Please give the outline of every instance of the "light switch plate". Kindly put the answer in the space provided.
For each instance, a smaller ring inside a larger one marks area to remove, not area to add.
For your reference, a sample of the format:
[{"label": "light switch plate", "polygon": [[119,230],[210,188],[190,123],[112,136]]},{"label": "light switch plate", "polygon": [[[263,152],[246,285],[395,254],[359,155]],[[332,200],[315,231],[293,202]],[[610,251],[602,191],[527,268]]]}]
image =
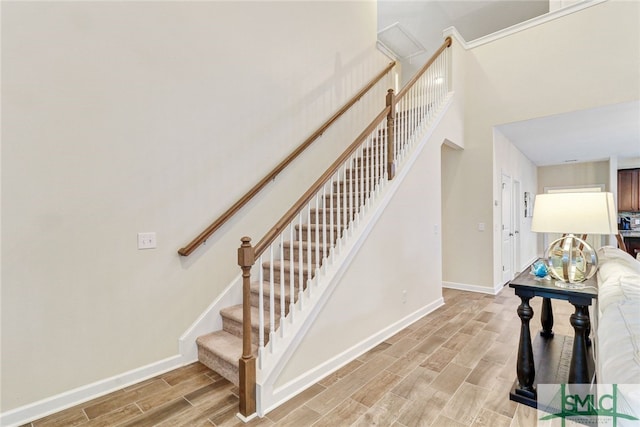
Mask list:
[{"label": "light switch plate", "polygon": [[142,232],[137,234],[138,238],[138,249],[152,249],[157,247],[156,232]]}]

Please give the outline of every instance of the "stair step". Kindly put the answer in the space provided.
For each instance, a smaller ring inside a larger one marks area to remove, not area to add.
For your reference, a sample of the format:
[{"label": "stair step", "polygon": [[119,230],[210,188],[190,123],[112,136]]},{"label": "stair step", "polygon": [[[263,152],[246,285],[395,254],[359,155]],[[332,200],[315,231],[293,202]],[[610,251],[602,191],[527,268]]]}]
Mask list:
[{"label": "stair step", "polygon": [[[324,255],[326,255],[328,252],[322,242],[318,243],[305,241],[301,242],[297,241],[285,241],[283,244],[283,252],[285,260],[290,260],[299,261],[300,255],[300,249],[302,249],[302,259],[305,263],[308,259],[306,251],[311,250],[311,263],[321,265],[321,261]],[[315,217],[312,211],[311,218],[312,224],[315,224]],[[320,260],[316,260],[316,252],[318,253]],[[319,219],[319,225],[322,225],[321,216]],[[327,239],[327,247],[329,246],[329,242]]]},{"label": "stair step", "polygon": [[357,207],[363,204],[366,199],[371,194],[367,193],[359,192],[361,193],[347,194],[345,198],[345,194],[339,194],[327,195],[325,198],[325,205],[330,207],[333,199],[333,205],[334,207],[338,206],[338,202],[341,207],[345,206],[350,207],[354,205]]},{"label": "stair step", "polygon": [[[242,304],[239,304],[221,309],[220,312],[223,322],[223,330],[228,332],[238,337],[242,337],[243,309]],[[259,343],[259,313],[257,307],[251,306],[251,316],[252,342]],[[264,332],[265,344],[268,342],[269,332],[270,331],[268,319],[265,318]],[[279,324],[279,313],[276,313],[275,323],[276,329]]]},{"label": "stair step", "polygon": [[361,168],[362,168],[366,167],[370,169],[373,168],[374,164],[374,159],[378,162],[382,161],[385,157],[383,155],[381,158],[379,154],[374,157],[375,156],[366,156],[366,155],[354,158],[352,166],[354,167]]},{"label": "stair step", "polygon": [[377,176],[371,176],[371,171],[368,171],[368,175],[355,177],[350,177],[342,181],[338,181],[334,182],[333,187],[333,194],[335,195],[338,191],[342,195],[346,188],[346,191],[355,191],[357,186],[359,192],[363,192],[370,191],[378,178]]},{"label": "stair step", "polygon": [[[347,168],[345,172],[345,179],[355,179],[360,178],[368,172],[370,173],[371,171],[367,171],[367,169],[358,165],[354,166],[356,167]],[[386,162],[378,167],[382,168],[381,173],[383,173],[386,169]],[[376,177],[380,177],[380,173],[375,173]]]},{"label": "stair step", "polygon": [[[344,223],[339,228],[337,224],[334,224],[333,228],[329,225],[323,226],[321,223],[317,228],[315,224],[307,225],[309,224],[295,225],[296,235],[296,240],[308,241],[309,235],[312,242],[318,241],[323,242],[325,238],[328,243],[333,235],[333,241],[340,237],[343,229],[344,229]],[[321,233],[325,233],[324,238]],[[317,234],[318,238],[315,238]]]},{"label": "stair step", "polygon": [[[218,373],[237,386],[239,381],[238,374],[238,362],[242,355],[242,339],[223,330],[221,330],[198,337],[196,341],[198,349],[198,360],[206,366]],[[254,355],[257,355],[257,346],[253,344],[252,349]]]},{"label": "stair step", "polygon": [[[326,225],[330,225],[331,219],[331,213],[333,210],[333,218],[334,224],[338,224],[338,218],[343,225],[347,222],[348,218],[349,212],[345,212],[344,208],[337,209],[337,208],[330,209],[329,206],[325,208],[317,209],[311,209],[311,224],[315,224],[317,216],[319,225],[323,225],[323,218],[326,224]],[[351,217],[355,218],[355,213],[353,213]]]},{"label": "stair step", "polygon": [[[263,304],[265,312],[270,310],[270,295],[271,295],[269,282],[260,282],[256,281],[251,283],[250,287],[251,295],[251,305],[258,308],[259,302],[259,289],[262,284],[263,290]],[[276,283],[274,286],[274,309],[275,313],[281,313],[281,293],[280,284]],[[290,286],[287,282],[284,290],[285,310],[285,314],[288,314],[290,302]]]},{"label": "stair step", "polygon": [[[300,262],[295,260],[273,260],[273,274],[274,276],[273,281],[279,284],[281,276],[281,270],[283,270],[285,277],[284,276],[285,284],[289,279],[292,268],[294,272],[294,276],[296,280],[301,271],[302,273],[304,281],[313,277],[316,267],[315,263],[310,266],[307,263],[307,258],[305,257],[302,261],[302,266],[300,266]],[[262,263],[264,280],[267,281],[271,280],[270,273],[271,275],[271,263],[268,261]],[[312,231],[312,238],[315,235]]]}]

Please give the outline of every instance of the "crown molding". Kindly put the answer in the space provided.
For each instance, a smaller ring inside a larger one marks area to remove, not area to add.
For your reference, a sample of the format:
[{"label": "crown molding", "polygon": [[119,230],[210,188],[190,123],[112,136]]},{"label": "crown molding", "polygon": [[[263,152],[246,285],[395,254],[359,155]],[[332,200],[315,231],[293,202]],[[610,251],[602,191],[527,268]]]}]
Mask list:
[{"label": "crown molding", "polygon": [[563,17],[602,3],[609,0],[584,0],[565,7],[511,26],[468,42],[464,40],[464,37],[459,33],[455,27],[449,27],[443,30],[443,38],[451,37],[466,50],[472,49],[483,45],[534,27]]}]

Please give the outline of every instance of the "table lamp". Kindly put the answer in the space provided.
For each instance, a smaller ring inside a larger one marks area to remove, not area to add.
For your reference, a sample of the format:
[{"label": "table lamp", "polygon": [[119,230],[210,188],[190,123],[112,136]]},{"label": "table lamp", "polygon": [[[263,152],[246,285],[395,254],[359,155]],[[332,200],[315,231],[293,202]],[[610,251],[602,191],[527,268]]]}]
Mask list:
[{"label": "table lamp", "polygon": [[604,192],[584,192],[582,193],[558,193],[540,194],[536,196],[534,206],[531,230],[535,232],[546,233],[563,233],[564,236],[552,242],[546,250],[544,258],[550,275],[561,282],[555,282],[558,287],[578,288],[585,287],[581,283],[594,275],[597,270],[598,262],[596,251],[586,242],[574,234],[585,234],[608,235],[617,233],[616,209],[612,193]]}]

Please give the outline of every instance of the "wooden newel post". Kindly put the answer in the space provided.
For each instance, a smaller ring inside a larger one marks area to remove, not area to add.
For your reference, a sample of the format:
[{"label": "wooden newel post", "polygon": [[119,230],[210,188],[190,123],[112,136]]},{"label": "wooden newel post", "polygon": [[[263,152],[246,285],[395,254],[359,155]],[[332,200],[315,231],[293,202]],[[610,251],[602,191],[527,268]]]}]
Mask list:
[{"label": "wooden newel post", "polygon": [[249,237],[243,237],[241,246],[238,250],[238,263],[242,270],[243,292],[243,349],[242,356],[239,360],[239,411],[242,416],[247,417],[256,412],[256,359],[252,352],[252,348],[250,290],[250,271],[255,261],[255,253]]},{"label": "wooden newel post", "polygon": [[394,161],[395,153],[394,146],[395,148],[395,128],[396,106],[394,90],[389,88],[386,98],[386,106],[390,108],[387,118],[387,142],[388,140],[387,149],[387,171],[389,180],[393,179],[395,175],[395,165]]}]

